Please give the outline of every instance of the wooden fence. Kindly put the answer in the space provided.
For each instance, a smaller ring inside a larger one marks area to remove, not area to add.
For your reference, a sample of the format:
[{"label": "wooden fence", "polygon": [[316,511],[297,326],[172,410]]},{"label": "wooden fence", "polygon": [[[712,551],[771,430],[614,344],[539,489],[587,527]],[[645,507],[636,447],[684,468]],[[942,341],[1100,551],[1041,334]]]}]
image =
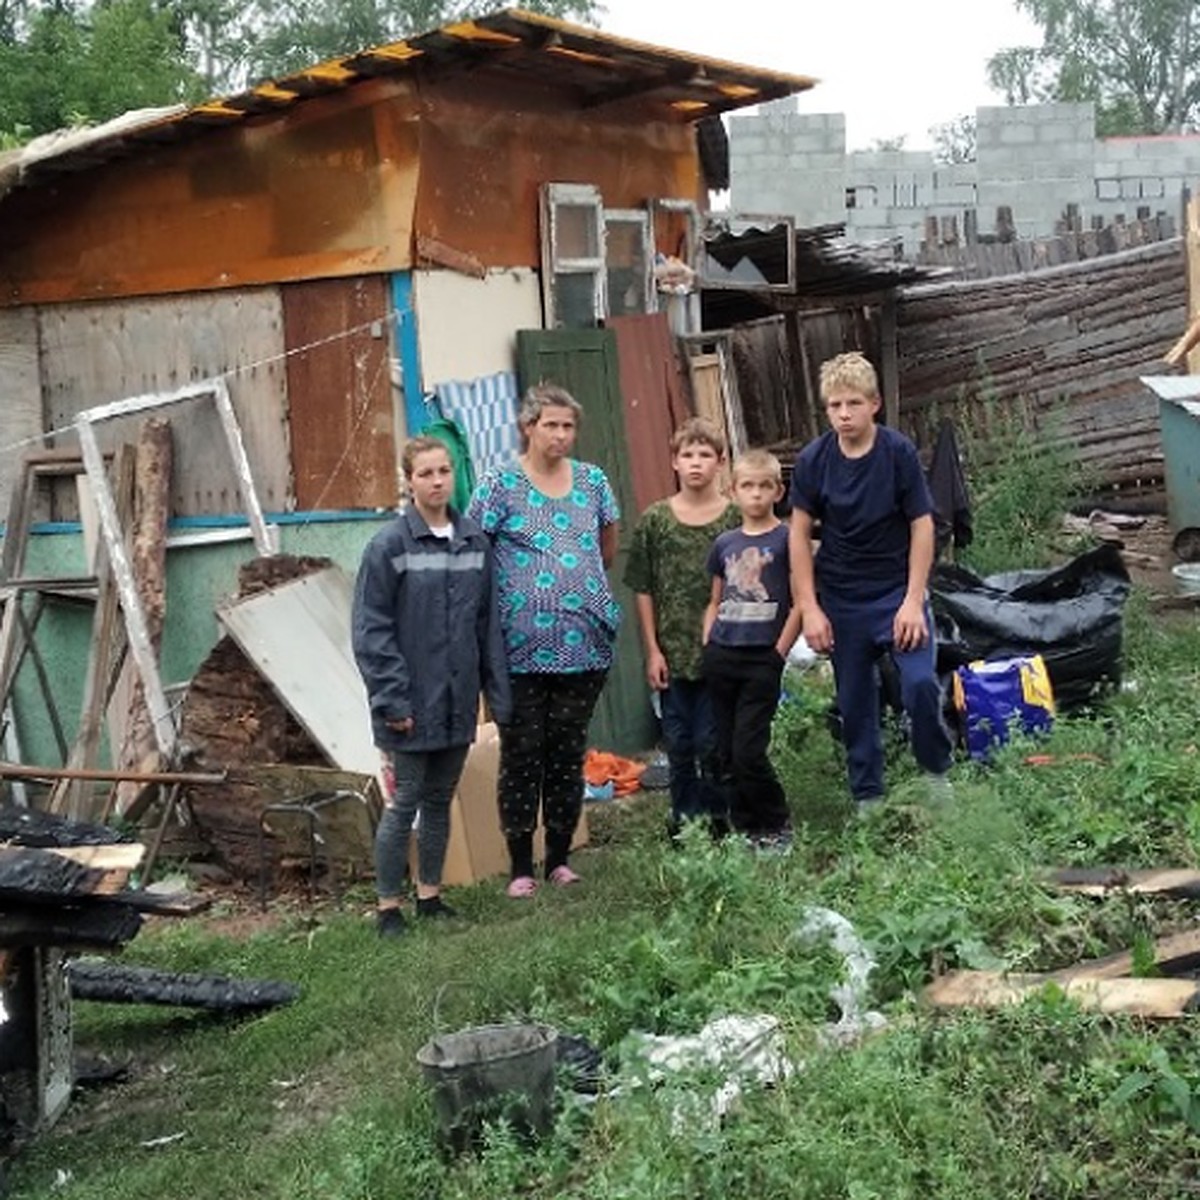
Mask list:
[{"label": "wooden fence", "polygon": [[990,412],[1018,410],[1040,437],[1065,448],[1086,467],[1097,487],[1159,498],[1162,494],[1162,451],[1157,402],[1139,381],[1139,376],[1169,371],[1161,360],[1187,324],[1187,281],[1183,240],[1178,238],[1099,258],[1017,275],[919,285],[902,291],[897,313],[902,427],[927,446],[942,415],[968,420],[986,433]]}]

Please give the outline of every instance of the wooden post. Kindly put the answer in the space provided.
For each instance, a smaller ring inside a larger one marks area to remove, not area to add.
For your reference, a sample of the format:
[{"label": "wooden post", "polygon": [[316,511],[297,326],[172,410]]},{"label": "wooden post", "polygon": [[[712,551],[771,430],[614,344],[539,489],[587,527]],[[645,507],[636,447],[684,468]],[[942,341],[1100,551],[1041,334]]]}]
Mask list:
[{"label": "wooden post", "polygon": [[[1186,253],[1188,284],[1188,309],[1191,320],[1200,317],[1200,195],[1189,199],[1187,204]],[[1189,352],[1187,358],[1187,370],[1189,374],[1200,374],[1200,346],[1194,346]]]},{"label": "wooden post", "polygon": [[[133,572],[145,615],[147,631],[156,656],[160,649],[166,606],[166,540],[169,515],[173,452],[170,423],[166,418],[156,417],[143,421],[137,446],[132,557]],[[131,681],[131,693],[119,687],[116,695],[130,695],[121,744],[116,766],[146,772],[158,771],[162,764],[142,682],[132,662],[126,662],[125,674]],[[115,799],[116,811],[123,814],[144,785],[125,781],[117,786]]]},{"label": "wooden post", "polygon": [[893,288],[885,294],[882,304],[880,333],[881,345],[881,371],[885,421],[888,426],[898,430],[900,418],[900,402],[898,368],[898,335],[896,294]]}]

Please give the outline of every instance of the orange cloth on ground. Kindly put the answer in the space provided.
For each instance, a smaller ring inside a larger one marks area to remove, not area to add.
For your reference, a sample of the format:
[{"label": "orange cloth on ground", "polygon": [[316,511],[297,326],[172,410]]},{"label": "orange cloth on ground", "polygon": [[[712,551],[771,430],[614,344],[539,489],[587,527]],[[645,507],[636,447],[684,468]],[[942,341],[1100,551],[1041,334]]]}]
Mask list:
[{"label": "orange cloth on ground", "polygon": [[611,753],[592,749],[586,753],[583,770],[585,781],[592,786],[600,786],[611,781],[614,795],[621,796],[629,794],[640,789],[640,779],[646,765]]}]

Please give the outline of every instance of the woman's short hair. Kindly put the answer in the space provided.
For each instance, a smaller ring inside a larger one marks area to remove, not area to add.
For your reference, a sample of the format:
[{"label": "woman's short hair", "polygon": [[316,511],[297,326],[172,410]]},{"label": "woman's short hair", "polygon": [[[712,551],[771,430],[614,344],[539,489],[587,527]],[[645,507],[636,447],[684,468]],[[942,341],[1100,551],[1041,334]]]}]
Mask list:
[{"label": "woman's short hair", "polygon": [[705,445],[711,448],[719,458],[724,458],[727,451],[726,439],[723,433],[713,421],[703,417],[692,417],[681,423],[674,433],[671,440],[671,450],[673,455],[678,455],[685,447],[693,445]]},{"label": "woman's short hair", "polygon": [[582,406],[566,389],[554,384],[541,383],[529,388],[523,398],[518,415],[518,425],[522,430],[529,426],[537,423],[546,408],[564,408],[570,410],[574,416],[577,424],[581,422],[583,414]]},{"label": "woman's short hair", "polygon": [[405,442],[401,454],[401,466],[403,474],[406,479],[411,479],[414,471],[417,456],[428,451],[440,450],[446,453],[449,459],[450,453],[446,444],[437,438],[429,435],[420,435],[409,439]]},{"label": "woman's short hair", "polygon": [[864,355],[857,351],[840,354],[824,362],[820,368],[820,396],[825,402],[835,390],[847,390],[859,393],[869,399],[878,399],[880,394],[876,369]]}]

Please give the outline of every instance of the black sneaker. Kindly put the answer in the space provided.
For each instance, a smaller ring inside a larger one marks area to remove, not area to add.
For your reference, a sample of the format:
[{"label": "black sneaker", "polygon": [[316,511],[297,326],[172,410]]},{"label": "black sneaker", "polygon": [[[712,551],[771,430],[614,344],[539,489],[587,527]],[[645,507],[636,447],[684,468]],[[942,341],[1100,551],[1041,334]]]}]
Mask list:
[{"label": "black sneaker", "polygon": [[416,914],[419,919],[443,919],[452,918],[458,915],[456,910],[444,903],[440,895],[428,898],[418,898],[416,902]]},{"label": "black sneaker", "polygon": [[395,939],[403,936],[406,928],[406,921],[399,908],[385,908],[377,911],[377,933],[380,938]]}]

